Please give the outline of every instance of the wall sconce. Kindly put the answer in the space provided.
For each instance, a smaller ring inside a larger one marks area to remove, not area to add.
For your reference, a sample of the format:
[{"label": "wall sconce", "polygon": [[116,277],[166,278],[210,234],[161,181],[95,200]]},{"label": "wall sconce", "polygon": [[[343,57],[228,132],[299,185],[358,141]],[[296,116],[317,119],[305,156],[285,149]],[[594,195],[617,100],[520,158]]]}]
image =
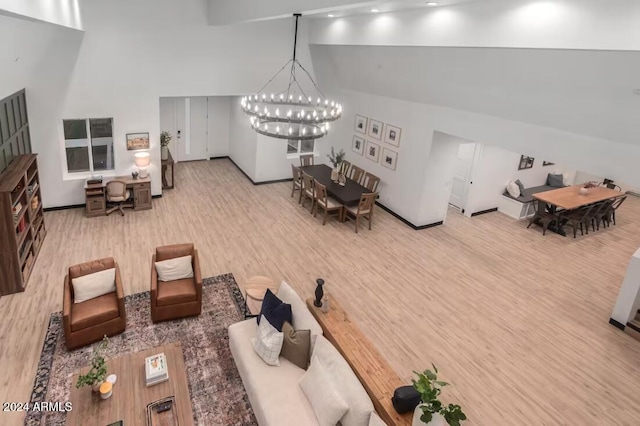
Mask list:
[{"label": "wall sconce", "polygon": [[150,154],[147,152],[140,152],[135,154],[135,164],[139,169],[139,178],[147,178],[147,168],[150,164]]}]

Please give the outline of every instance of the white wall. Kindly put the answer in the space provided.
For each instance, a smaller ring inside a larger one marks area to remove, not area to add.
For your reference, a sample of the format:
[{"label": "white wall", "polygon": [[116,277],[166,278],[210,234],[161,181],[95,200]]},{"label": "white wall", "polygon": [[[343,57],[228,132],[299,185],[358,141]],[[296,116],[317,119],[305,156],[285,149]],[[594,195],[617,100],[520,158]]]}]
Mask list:
[{"label": "white wall", "polygon": [[208,149],[209,157],[229,156],[230,125],[230,108],[239,108],[238,104],[232,103],[235,98],[224,96],[210,96],[208,99]]},{"label": "white wall", "polygon": [[229,137],[229,156],[236,164],[241,169],[255,182],[256,180],[256,166],[258,135],[255,131],[253,131],[248,123],[248,119],[245,113],[238,107],[232,107],[240,104],[240,98],[232,98],[230,102],[231,107],[230,112]]},{"label": "white wall", "polygon": [[530,0],[510,0],[506,1],[477,1],[449,7],[425,8],[393,13],[365,14],[336,19],[316,19],[313,23],[311,38],[312,44],[367,45],[512,47],[533,48],[626,50],[640,50],[640,3],[634,0],[574,0],[552,1]]},{"label": "white wall", "polygon": [[79,30],[82,30],[82,20],[78,0],[0,0],[0,14],[13,15],[50,23]]}]

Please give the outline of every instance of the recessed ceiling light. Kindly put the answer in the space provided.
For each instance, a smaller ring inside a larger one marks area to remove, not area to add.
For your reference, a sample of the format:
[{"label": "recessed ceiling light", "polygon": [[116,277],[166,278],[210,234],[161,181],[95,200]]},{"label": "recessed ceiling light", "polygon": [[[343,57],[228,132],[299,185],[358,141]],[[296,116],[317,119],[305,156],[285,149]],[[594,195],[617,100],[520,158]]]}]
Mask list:
[{"label": "recessed ceiling light", "polygon": [[371,9],[372,14],[373,13],[375,13],[379,12],[379,10],[374,8],[375,9]]},{"label": "recessed ceiling light", "polygon": [[330,18],[332,18],[336,15],[330,14],[328,14],[329,19]]},{"label": "recessed ceiling light", "polygon": [[429,6],[436,6],[439,4],[436,2],[426,2],[426,5]]}]

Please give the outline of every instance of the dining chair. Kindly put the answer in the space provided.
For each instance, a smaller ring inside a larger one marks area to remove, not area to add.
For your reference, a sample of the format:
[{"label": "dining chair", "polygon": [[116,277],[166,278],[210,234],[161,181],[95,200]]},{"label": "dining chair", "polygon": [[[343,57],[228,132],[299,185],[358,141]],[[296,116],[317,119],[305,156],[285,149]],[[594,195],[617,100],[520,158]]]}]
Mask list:
[{"label": "dining chair", "polygon": [[606,215],[607,211],[613,204],[614,200],[606,200],[596,204],[596,206],[592,212],[591,217],[592,228],[595,224],[596,229],[594,230],[599,230],[600,224],[602,222],[603,227],[607,227]]},{"label": "dining chair", "polygon": [[313,213],[313,209],[315,202],[314,179],[312,176],[303,171],[302,172],[302,180],[301,203],[304,208],[307,198],[311,200],[310,213]]},{"label": "dining chair", "polygon": [[[555,221],[557,222],[557,215],[549,212],[546,209],[546,203],[538,201],[534,201],[533,204],[535,213],[533,217],[529,220],[528,229],[534,222],[539,221],[542,226],[543,230],[543,236],[544,236],[549,225],[550,224]],[[556,226],[558,228],[558,222]]]},{"label": "dining chair", "polygon": [[[298,190],[302,193],[302,186],[301,169],[293,164],[291,164],[292,169],[293,181],[291,195],[292,198],[293,196],[295,191]],[[300,204],[301,195],[299,198],[299,202]]]},{"label": "dining chair", "polygon": [[344,208],[344,206],[332,198],[327,196],[326,186],[322,184],[316,180],[314,180],[315,192],[315,204],[313,208],[313,214],[315,218],[316,216],[318,207],[320,207],[324,210],[324,214],[323,227],[326,223],[329,212],[338,212],[338,218],[342,223]]},{"label": "dining chair", "polygon": [[378,193],[363,193],[357,206],[358,207],[350,206],[345,206],[344,217],[351,215],[355,218],[355,232],[358,233],[358,229],[359,219],[362,217],[368,219],[369,229],[370,231],[371,229],[372,220],[374,208],[374,202],[378,195]]},{"label": "dining chair", "polygon": [[362,184],[364,186],[372,192],[377,192],[378,185],[380,181],[380,178],[368,172],[366,172],[363,179]]},{"label": "dining chair", "polygon": [[301,167],[310,166],[314,165],[314,155],[312,154],[303,154],[299,156],[300,160]]},{"label": "dining chair", "polygon": [[562,220],[566,222],[564,223],[571,226],[573,230],[573,234],[574,238],[576,238],[578,226],[582,235],[584,235],[584,227],[586,227],[587,236],[588,235],[590,216],[592,210],[594,209],[595,205],[589,205],[574,210],[570,210],[564,211],[559,214],[558,221]]},{"label": "dining chair", "polygon": [[124,216],[124,212],[123,208],[134,208],[133,203],[127,203],[132,193],[126,189],[126,182],[119,180],[111,180],[106,185],[106,196],[107,202],[115,203],[116,205],[106,210],[107,215],[117,210],[119,210],[122,216]]},{"label": "dining chair", "polygon": [[351,164],[349,161],[343,160],[340,164],[340,168],[339,173],[343,174],[346,176],[348,176],[350,170]]},{"label": "dining chair", "polygon": [[620,197],[616,198],[609,208],[607,210],[605,214],[606,221],[610,223],[612,221],[615,226],[616,222],[616,211],[620,206],[627,198],[626,194],[625,196]]},{"label": "dining chair", "polygon": [[355,165],[352,165],[351,168],[350,172],[350,176],[348,175],[347,177],[360,184],[365,173],[364,169],[361,168]]}]

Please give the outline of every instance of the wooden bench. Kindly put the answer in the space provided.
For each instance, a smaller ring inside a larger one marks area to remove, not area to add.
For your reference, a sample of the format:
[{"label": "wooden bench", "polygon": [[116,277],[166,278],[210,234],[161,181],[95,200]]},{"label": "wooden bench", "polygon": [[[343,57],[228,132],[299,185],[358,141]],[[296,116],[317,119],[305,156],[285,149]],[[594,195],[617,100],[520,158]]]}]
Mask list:
[{"label": "wooden bench", "polygon": [[338,350],[349,364],[369,395],[378,414],[388,425],[411,425],[413,413],[398,414],[393,407],[391,400],[395,388],[408,384],[403,382],[357,326],[349,320],[347,315],[338,303],[332,296],[328,295],[330,310],[326,314],[313,305],[313,298],[307,299],[306,303],[308,308],[322,327],[324,335]]}]

